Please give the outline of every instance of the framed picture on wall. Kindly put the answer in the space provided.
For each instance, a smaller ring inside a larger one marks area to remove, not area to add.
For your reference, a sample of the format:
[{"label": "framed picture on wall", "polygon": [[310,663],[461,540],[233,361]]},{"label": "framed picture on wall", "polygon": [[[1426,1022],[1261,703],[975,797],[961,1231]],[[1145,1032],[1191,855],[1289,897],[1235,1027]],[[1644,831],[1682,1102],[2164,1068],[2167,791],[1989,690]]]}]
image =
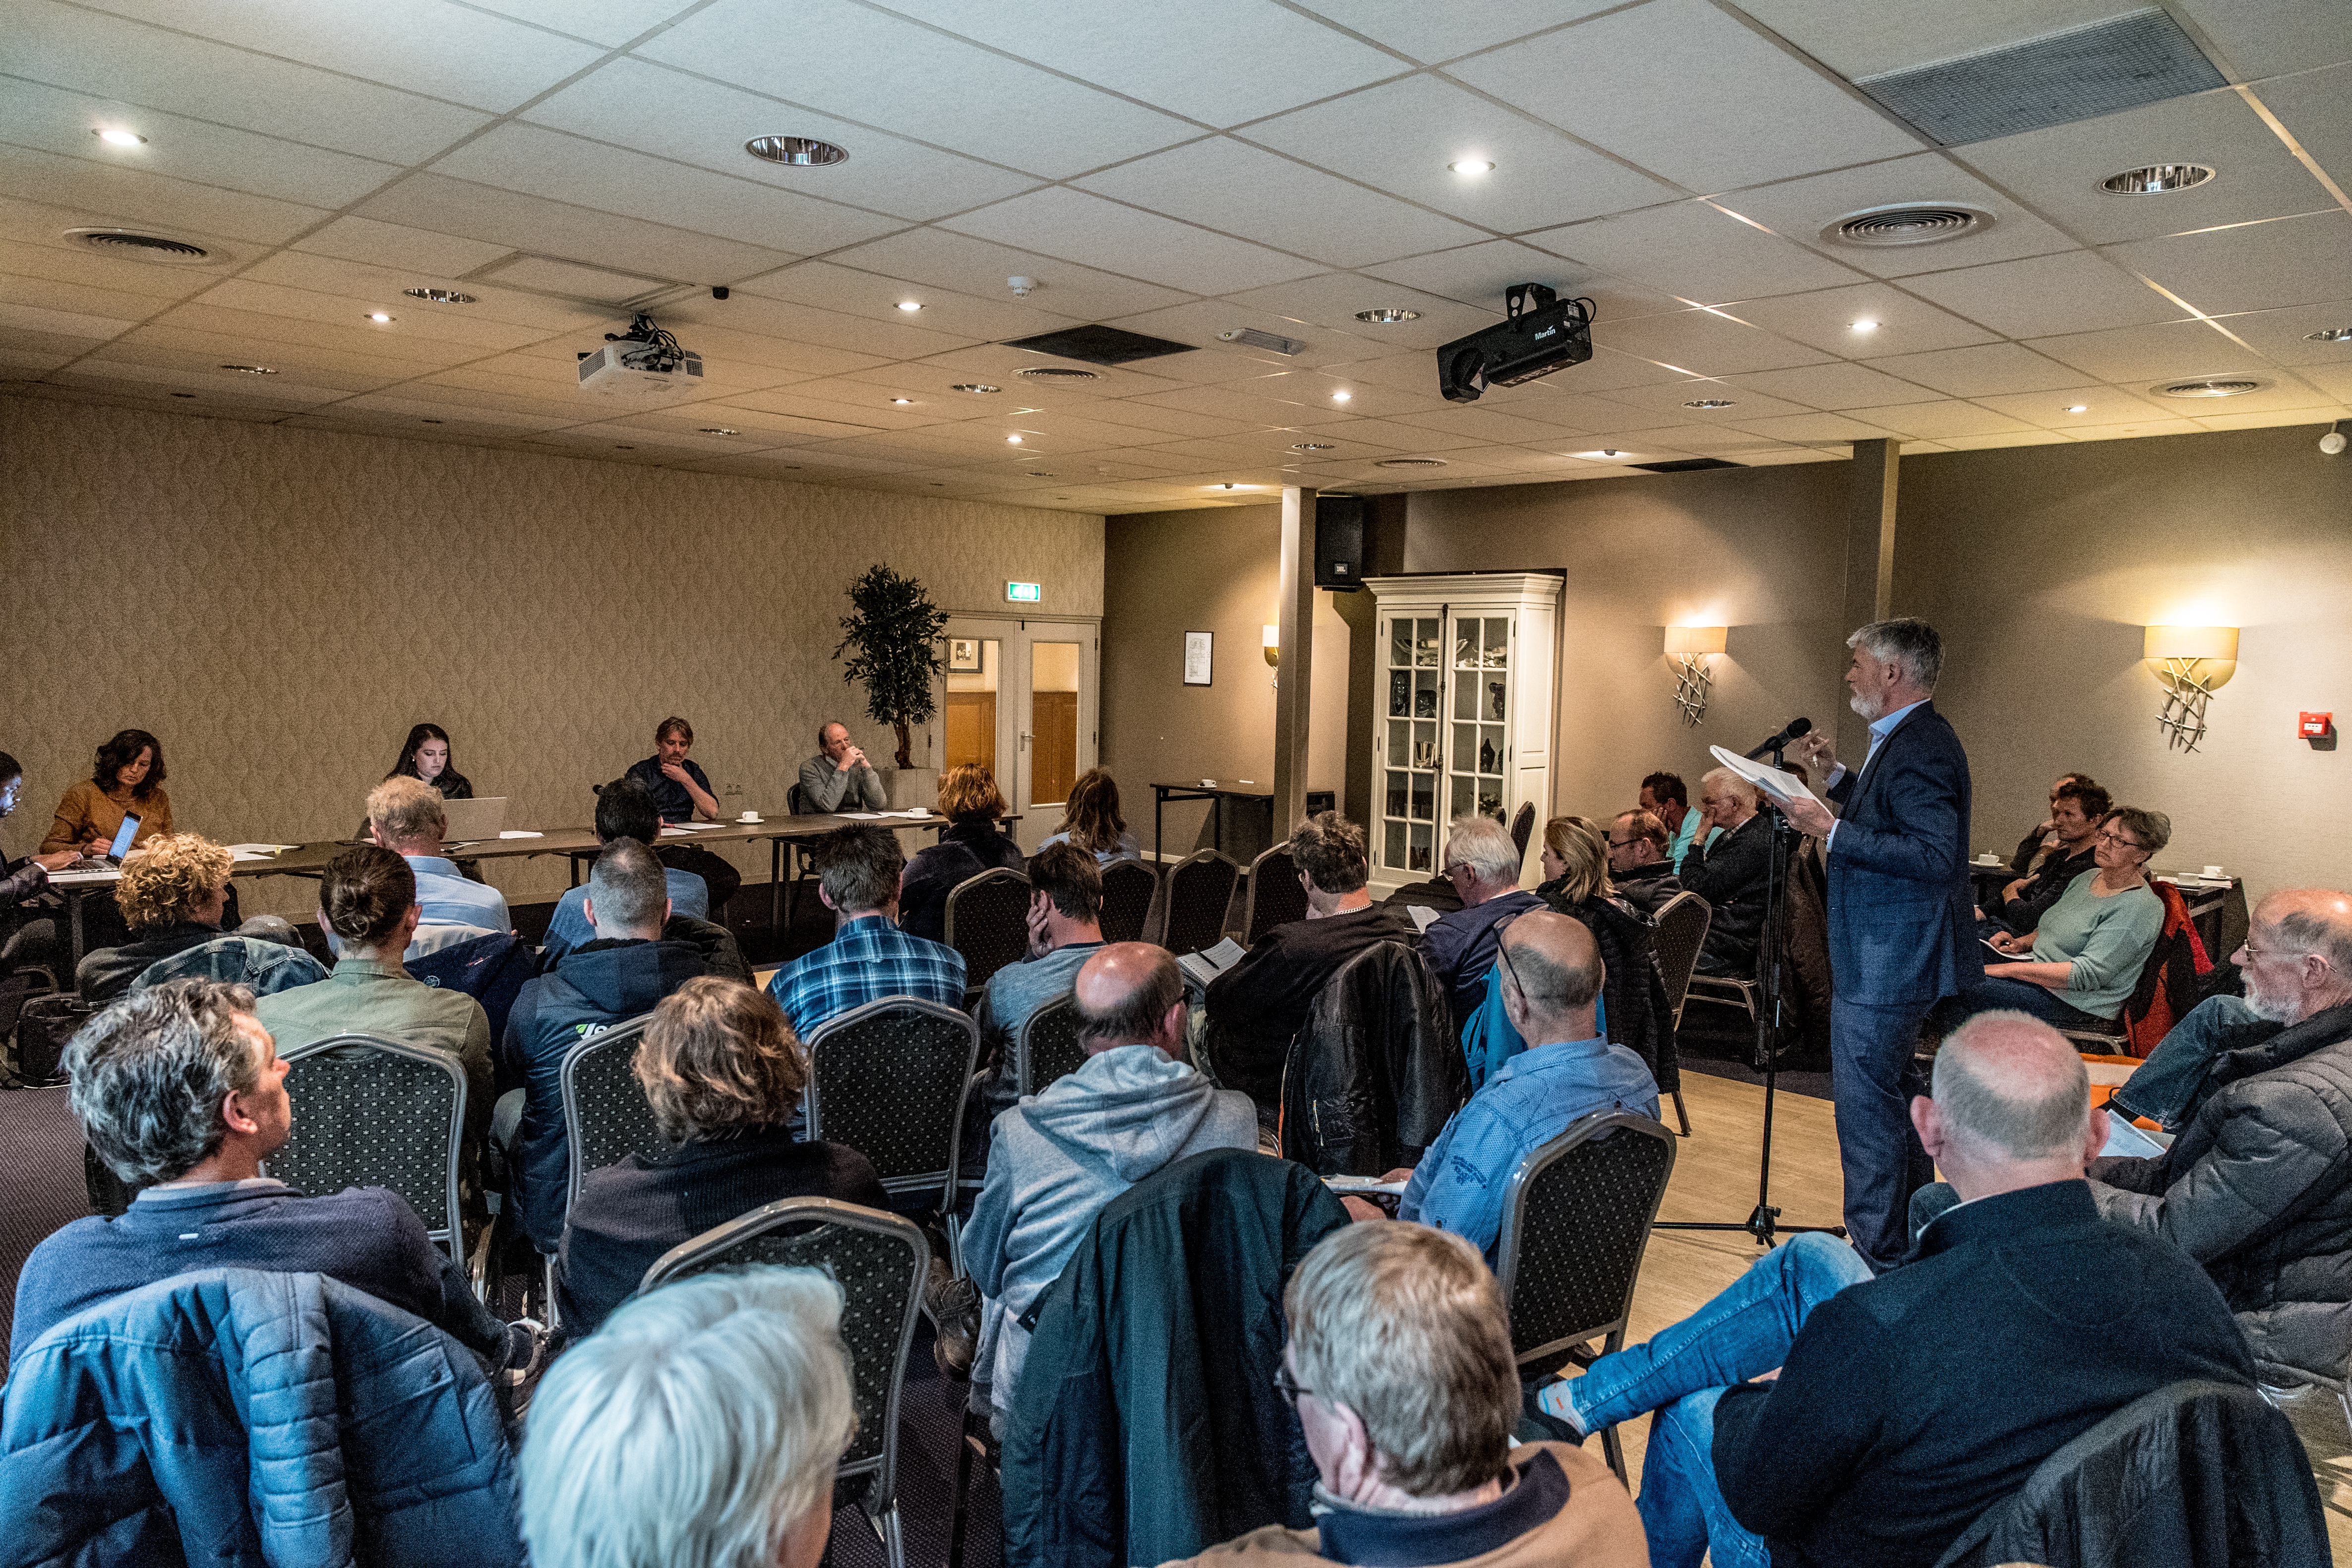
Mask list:
[{"label": "framed picture on wall", "polygon": [[1184,634],[1183,684],[1190,686],[1212,686],[1213,635],[1206,631],[1188,631]]},{"label": "framed picture on wall", "polygon": [[980,638],[948,638],[948,652],[947,669],[952,673],[983,673],[982,644]]}]

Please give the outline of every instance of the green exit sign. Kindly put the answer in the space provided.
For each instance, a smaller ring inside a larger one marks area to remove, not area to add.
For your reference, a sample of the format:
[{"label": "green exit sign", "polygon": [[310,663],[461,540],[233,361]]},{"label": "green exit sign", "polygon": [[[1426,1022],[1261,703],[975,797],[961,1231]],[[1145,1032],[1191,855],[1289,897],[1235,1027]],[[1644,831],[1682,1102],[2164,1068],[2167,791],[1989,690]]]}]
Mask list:
[{"label": "green exit sign", "polygon": [[1042,601],[1042,584],[1034,583],[1008,582],[1006,585],[1006,597],[1009,602],[1023,603],[1036,603]]}]

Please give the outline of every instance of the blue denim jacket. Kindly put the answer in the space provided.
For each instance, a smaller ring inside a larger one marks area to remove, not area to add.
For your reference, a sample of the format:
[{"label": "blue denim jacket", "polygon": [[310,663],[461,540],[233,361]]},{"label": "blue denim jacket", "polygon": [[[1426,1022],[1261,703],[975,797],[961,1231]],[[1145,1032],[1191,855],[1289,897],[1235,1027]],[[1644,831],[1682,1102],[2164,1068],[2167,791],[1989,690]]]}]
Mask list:
[{"label": "blue denim jacket", "polygon": [[325,979],[330,972],[305,950],[264,938],[227,934],[151,963],[136,977],[131,989],[143,989],[173,980],[203,979],[240,983],[251,988],[257,995],[267,995]]}]

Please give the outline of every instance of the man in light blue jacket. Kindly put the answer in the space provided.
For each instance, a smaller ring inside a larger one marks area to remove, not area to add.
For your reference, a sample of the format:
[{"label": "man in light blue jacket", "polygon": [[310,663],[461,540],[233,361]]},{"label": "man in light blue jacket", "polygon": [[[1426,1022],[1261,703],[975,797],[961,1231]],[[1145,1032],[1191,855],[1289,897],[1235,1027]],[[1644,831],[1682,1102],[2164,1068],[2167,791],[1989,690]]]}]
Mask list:
[{"label": "man in light blue jacket", "polygon": [[987,1384],[995,1411],[1008,1410],[1029,1335],[1019,1320],[1054,1282],[1101,1209],[1133,1185],[1181,1160],[1213,1149],[1256,1149],[1256,1113],[1247,1095],[1219,1090],[1181,1058],[1187,1012],[1181,973],[1170,952],[1147,943],[1127,942],[1102,948],[1079,970],[1074,988],[1087,1063],[1038,1095],[1024,1098],[995,1119],[986,1181],[961,1240],[964,1258],[982,1297],[982,1340],[973,1365],[974,1384]]}]

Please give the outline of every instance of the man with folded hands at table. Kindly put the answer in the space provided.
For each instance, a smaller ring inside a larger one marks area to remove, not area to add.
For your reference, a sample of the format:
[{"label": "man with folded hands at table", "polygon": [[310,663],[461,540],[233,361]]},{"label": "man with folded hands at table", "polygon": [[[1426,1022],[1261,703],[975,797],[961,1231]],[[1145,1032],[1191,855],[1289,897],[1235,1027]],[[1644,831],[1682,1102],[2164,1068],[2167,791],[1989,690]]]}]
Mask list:
[{"label": "man with folded hands at table", "polygon": [[820,814],[853,811],[880,812],[887,809],[887,798],[880,778],[861,749],[853,743],[845,726],[835,721],[820,727],[820,753],[801,764],[798,779],[803,813]]},{"label": "man with folded hands at table", "polygon": [[[626,774],[650,790],[662,825],[718,821],[722,814],[708,775],[689,756],[695,739],[693,728],[684,718],[671,715],[657,724],[655,754],[632,764]],[[707,886],[709,918],[725,924],[726,910],[742,880],[740,872],[722,856],[687,841],[656,845],[656,853],[664,865],[699,877]]]}]

